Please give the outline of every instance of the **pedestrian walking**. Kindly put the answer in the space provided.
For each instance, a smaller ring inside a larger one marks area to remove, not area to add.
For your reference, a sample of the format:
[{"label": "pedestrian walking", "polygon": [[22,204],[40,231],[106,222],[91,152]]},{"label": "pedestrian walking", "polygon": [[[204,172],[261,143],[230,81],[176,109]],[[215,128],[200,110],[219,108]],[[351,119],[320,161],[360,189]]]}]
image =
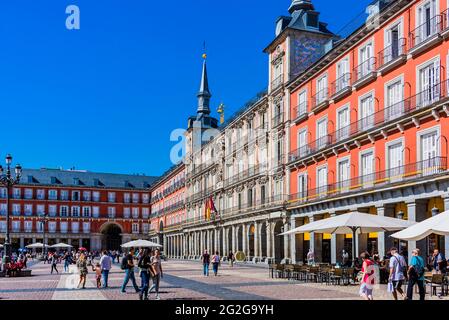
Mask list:
[{"label": "pedestrian walking", "polygon": [[420,250],[415,248],[412,252],[412,257],[410,265],[408,269],[408,275],[407,298],[409,300],[413,300],[413,289],[415,284],[418,284],[420,300],[423,301],[425,300],[425,280],[424,276],[425,270],[425,264],[424,260],[420,255]]},{"label": "pedestrian walking", "polygon": [[373,300],[373,291],[375,283],[375,279],[376,275],[375,273],[374,262],[372,261],[368,252],[363,252],[359,257],[363,260],[361,271],[362,272],[361,277],[361,284],[359,293],[361,297],[367,300]]},{"label": "pedestrian walking", "polygon": [[228,260],[231,267],[232,268],[234,264],[235,259],[234,255],[232,251],[230,251],[228,255]]},{"label": "pedestrian walking", "polygon": [[389,281],[389,285],[394,298],[394,300],[398,300],[398,292],[405,301],[407,297],[402,289],[402,286],[406,278],[407,270],[407,264],[403,256],[399,254],[397,248],[391,248],[390,252],[391,256],[389,266],[390,270]]},{"label": "pedestrian walking", "polygon": [[121,266],[122,270],[125,270],[125,275],[121,290],[122,293],[126,293],[126,287],[130,279],[131,281],[136,293],[140,292],[139,288],[137,285],[134,272],[134,252],[135,254],[134,248],[131,248],[126,256],[122,259],[122,263]]},{"label": "pedestrian walking", "polygon": [[102,269],[100,263],[96,263],[95,265],[92,265],[92,269],[95,273],[96,278],[96,282],[97,288],[99,288],[101,287]]},{"label": "pedestrian walking", "polygon": [[307,256],[307,261],[309,266],[311,266],[315,263],[314,254],[314,253],[312,249],[309,249]]},{"label": "pedestrian walking", "polygon": [[207,250],[205,250],[203,256],[202,254],[203,271],[204,276],[209,276],[209,270],[210,260],[210,256]]},{"label": "pedestrian walking", "polygon": [[155,300],[160,300],[159,291],[160,279],[163,278],[163,273],[161,261],[160,251],[157,249],[154,254],[151,258],[150,260],[152,268],[154,275],[152,279],[152,285],[149,291],[149,295],[151,293],[154,288],[156,294]]},{"label": "pedestrian walking", "polygon": [[78,286],[79,289],[81,285],[82,283],[82,289],[85,289],[86,280],[88,272],[87,265],[87,261],[86,257],[84,253],[80,253],[79,257],[76,264],[79,271],[80,278]]},{"label": "pedestrian walking", "polygon": [[70,265],[72,261],[70,252],[66,252],[63,258],[64,262],[64,272],[68,272],[69,270],[69,265]]},{"label": "pedestrian walking", "polygon": [[112,260],[107,251],[105,249],[105,252],[104,250],[100,259],[101,272],[103,280],[103,288],[107,288],[108,286],[108,279],[109,273],[112,267]]},{"label": "pedestrian walking", "polygon": [[216,251],[212,258],[212,263],[214,275],[217,276],[218,272],[218,268],[220,263],[220,258],[219,253],[220,252]]},{"label": "pedestrian walking", "polygon": [[57,267],[58,259],[56,253],[54,253],[51,257],[50,262],[51,260],[51,274],[53,274],[53,270],[55,270],[57,274],[59,273],[57,269]]},{"label": "pedestrian walking", "polygon": [[152,269],[151,262],[151,258],[149,249],[145,249],[142,253],[142,254],[138,262],[138,267],[140,268],[141,286],[139,297],[140,300],[148,300],[148,292],[149,288],[150,276],[153,272],[150,271],[151,267]]}]

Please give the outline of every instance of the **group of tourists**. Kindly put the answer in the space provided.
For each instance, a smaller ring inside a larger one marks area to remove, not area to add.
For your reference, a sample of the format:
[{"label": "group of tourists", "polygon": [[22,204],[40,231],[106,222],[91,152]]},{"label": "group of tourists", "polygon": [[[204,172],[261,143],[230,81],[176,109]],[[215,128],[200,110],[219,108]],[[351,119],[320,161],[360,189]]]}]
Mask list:
[{"label": "group of tourists", "polygon": [[[220,265],[221,261],[220,255],[218,251],[216,251],[214,255],[210,256],[207,249],[206,249],[201,257],[201,261],[203,266],[203,275],[205,276],[209,276],[209,270],[211,262],[212,264],[212,269],[215,276],[219,275],[218,274],[218,269]],[[235,261],[235,257],[232,251],[230,251],[227,257],[228,260],[231,267],[233,267]]]},{"label": "group of tourists", "polygon": [[[412,250],[412,256],[409,265],[403,254],[400,254],[397,248],[391,248],[388,263],[389,274],[387,291],[392,294],[394,300],[401,298],[404,300],[412,300],[415,284],[418,288],[419,296],[420,300],[425,300],[425,274],[426,268],[433,273],[440,274],[446,274],[447,270],[447,262],[442,254],[436,248],[427,267],[419,249]],[[360,256],[363,262],[361,267],[360,278],[360,296],[367,300],[373,300],[373,291],[379,280],[379,264],[378,259],[373,259],[368,252],[363,252]],[[406,293],[403,289],[404,283],[408,283]]]}]

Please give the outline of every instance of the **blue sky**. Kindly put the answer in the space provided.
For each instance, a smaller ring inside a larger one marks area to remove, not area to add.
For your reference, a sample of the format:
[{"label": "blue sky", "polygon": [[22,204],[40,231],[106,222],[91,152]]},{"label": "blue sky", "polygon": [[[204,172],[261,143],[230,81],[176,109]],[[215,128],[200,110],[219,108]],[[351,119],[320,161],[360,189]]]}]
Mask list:
[{"label": "blue sky", "polygon": [[[267,56],[261,51],[274,38],[274,22],[278,16],[286,14],[291,0],[230,0],[226,1],[192,0],[155,1],[151,0],[22,0],[18,1],[3,1],[0,5],[0,107],[2,111],[2,137],[0,141],[0,156],[10,153],[26,168],[74,167],[91,171],[159,175],[171,166],[169,152],[174,143],[168,140],[172,129],[185,128],[188,116],[196,113],[196,95],[200,82],[202,44],[207,41],[209,78],[214,112],[221,100],[225,103],[227,117],[267,85]],[[335,33],[364,10],[369,0],[314,0],[315,8],[321,12],[321,20],[329,23],[329,28]],[[72,4],[79,6],[81,13],[81,30],[66,30],[66,7]]]}]

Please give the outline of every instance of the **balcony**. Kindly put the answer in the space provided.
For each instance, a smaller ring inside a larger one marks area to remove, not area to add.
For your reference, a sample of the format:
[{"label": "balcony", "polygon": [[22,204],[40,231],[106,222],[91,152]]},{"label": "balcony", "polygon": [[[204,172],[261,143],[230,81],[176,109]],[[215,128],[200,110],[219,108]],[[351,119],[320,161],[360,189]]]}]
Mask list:
[{"label": "balcony", "polygon": [[351,73],[346,73],[341,76],[335,81],[331,83],[330,93],[331,97],[330,98],[335,101],[341,100],[342,99],[350,94],[351,94],[352,90],[351,83]]},{"label": "balcony", "polygon": [[307,109],[308,107],[307,102],[302,102],[304,103],[301,103],[296,107],[293,109],[292,119],[293,117],[295,124],[297,124],[304,120],[306,120],[308,117],[308,113]]},{"label": "balcony", "polygon": [[272,127],[275,128],[276,128],[282,124],[283,124],[284,120],[284,113],[281,112],[281,113],[276,114],[272,119]]},{"label": "balcony", "polygon": [[295,150],[289,153],[289,163],[295,162],[307,157],[315,154],[338,143],[342,143],[346,140],[348,140],[359,134],[366,133],[376,130],[380,131],[381,127],[390,123],[393,125],[401,118],[417,111],[431,106],[436,103],[448,98],[448,93],[449,79],[415,95],[374,113],[357,121],[351,123],[347,126],[340,128],[326,136],[322,137]]},{"label": "balcony", "polygon": [[282,73],[281,75],[277,77],[272,81],[271,86],[271,91],[274,91],[280,87],[281,87],[284,81],[284,77]]},{"label": "balcony", "polygon": [[443,39],[440,34],[443,28],[443,15],[436,15],[419,26],[410,32],[410,46],[409,53],[413,56],[415,56],[430,48],[438,43],[442,42]]},{"label": "balcony", "polygon": [[354,79],[353,86],[357,89],[373,81],[377,78],[376,65],[377,59],[374,57],[372,57],[363,62],[354,69]]},{"label": "balcony", "polygon": [[447,158],[443,157],[436,157],[430,159],[378,172],[335,183],[306,191],[289,196],[289,205],[303,204],[315,201],[319,201],[343,195],[376,189],[380,187],[412,181],[416,181],[422,178],[428,179],[441,174],[447,173]]},{"label": "balcony", "polygon": [[234,184],[245,181],[246,179],[251,178],[263,172],[264,171],[263,169],[264,167],[260,165],[255,165],[239,173],[234,174],[232,177],[227,178],[224,182],[224,186],[227,187]]},{"label": "balcony", "polygon": [[325,108],[329,106],[329,92],[328,88],[324,88],[316,93],[312,98],[312,102],[311,111],[315,113],[317,113]]},{"label": "balcony", "polygon": [[447,39],[449,36],[449,9],[447,9],[442,13],[443,19],[443,27],[441,32],[441,36],[445,39]]},{"label": "balcony", "polygon": [[388,72],[394,69],[403,64],[407,61],[407,40],[404,38],[400,38],[397,44],[393,44],[380,51],[378,55],[378,71],[383,75]]}]

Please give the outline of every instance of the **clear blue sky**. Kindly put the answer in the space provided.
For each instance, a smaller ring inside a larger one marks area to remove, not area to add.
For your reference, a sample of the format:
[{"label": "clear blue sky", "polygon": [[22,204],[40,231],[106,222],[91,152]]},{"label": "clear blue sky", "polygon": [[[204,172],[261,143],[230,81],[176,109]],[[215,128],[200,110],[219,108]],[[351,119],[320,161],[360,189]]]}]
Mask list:
[{"label": "clear blue sky", "polygon": [[[213,109],[222,101],[227,105],[227,117],[259,91],[267,86],[267,56],[261,51],[274,38],[274,22],[278,16],[288,14],[287,9],[291,0],[235,0],[221,1],[199,0],[172,0],[168,1],[138,0],[23,0],[19,1],[3,1],[0,5],[0,107],[2,111],[2,136],[0,140],[0,157],[9,152],[26,168],[54,167],[75,168],[102,172],[160,174],[170,167],[169,152],[173,144],[169,140],[170,132],[176,128],[185,128],[187,116],[195,114],[197,90],[199,86],[203,40],[207,41],[208,67]],[[314,0],[315,7],[321,12],[321,20],[327,22],[331,31],[337,31],[365,9],[370,0]],[[71,4],[78,5],[81,11],[81,30],[67,30],[65,8]]]}]

